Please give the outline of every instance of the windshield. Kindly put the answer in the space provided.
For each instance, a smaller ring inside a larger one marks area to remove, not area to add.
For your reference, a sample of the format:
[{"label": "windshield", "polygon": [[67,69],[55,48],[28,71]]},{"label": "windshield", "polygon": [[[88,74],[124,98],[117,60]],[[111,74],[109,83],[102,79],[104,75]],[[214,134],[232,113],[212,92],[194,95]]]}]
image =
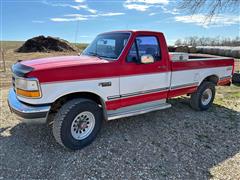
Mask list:
[{"label": "windshield", "polygon": [[105,33],[107,34],[102,34],[97,36],[93,42],[84,50],[82,54],[85,55],[96,56],[100,58],[105,58],[113,60],[117,60],[125,46],[126,45],[130,35],[130,33]]}]

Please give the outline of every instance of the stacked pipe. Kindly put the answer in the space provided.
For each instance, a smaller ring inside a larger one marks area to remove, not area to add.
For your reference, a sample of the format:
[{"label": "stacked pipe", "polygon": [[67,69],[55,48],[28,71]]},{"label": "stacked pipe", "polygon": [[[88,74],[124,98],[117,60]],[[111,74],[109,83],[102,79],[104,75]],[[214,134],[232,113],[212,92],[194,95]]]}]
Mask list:
[{"label": "stacked pipe", "polygon": [[240,47],[236,47],[218,46],[199,46],[195,47],[191,46],[168,46],[169,52],[180,52],[193,53],[197,53],[208,54],[222,56],[238,58],[240,58]]}]

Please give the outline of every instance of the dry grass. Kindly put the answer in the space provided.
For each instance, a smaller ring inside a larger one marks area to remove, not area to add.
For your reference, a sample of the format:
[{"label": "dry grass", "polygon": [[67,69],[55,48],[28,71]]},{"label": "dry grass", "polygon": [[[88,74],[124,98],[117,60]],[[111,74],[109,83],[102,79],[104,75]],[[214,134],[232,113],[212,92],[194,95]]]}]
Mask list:
[{"label": "dry grass", "polygon": [[[7,72],[0,72],[0,79],[1,83],[0,92],[0,147],[1,151],[0,156],[0,179],[9,178],[18,178],[22,179],[63,177],[67,179],[79,177],[81,179],[94,176],[97,179],[106,177],[108,178],[115,177],[119,179],[140,179],[144,177],[147,179],[205,179],[209,178],[218,179],[240,179],[239,168],[240,170],[240,131],[239,127],[240,121],[240,94],[239,87],[235,86],[225,87],[218,87],[214,106],[206,112],[196,112],[189,108],[187,98],[178,98],[171,101],[173,108],[143,115],[110,122],[104,125],[103,129],[95,142],[90,146],[76,153],[66,151],[57,145],[51,135],[51,132],[44,126],[25,126],[10,112],[7,106],[7,95],[11,82],[11,77],[10,66],[19,59],[30,59],[53,56],[72,55],[78,54],[73,52],[69,53],[17,53],[13,51],[22,44],[19,42],[5,42],[2,47],[6,50],[5,55],[7,68]],[[240,62],[236,60],[236,70],[240,70]]]},{"label": "dry grass", "polygon": [[78,52],[61,52],[41,53],[19,53],[15,52],[16,49],[20,47],[23,43],[24,42],[12,41],[6,41],[2,43],[2,48],[4,51],[4,58],[6,62],[6,72],[1,72],[3,69],[2,57],[1,56],[0,64],[0,80],[1,84],[0,85],[3,87],[9,87],[11,83],[11,69],[10,69],[12,65],[13,64],[18,60],[26,60],[39,58],[48,57],[59,56],[76,55],[82,51],[86,46],[86,44],[75,44],[79,50]]}]

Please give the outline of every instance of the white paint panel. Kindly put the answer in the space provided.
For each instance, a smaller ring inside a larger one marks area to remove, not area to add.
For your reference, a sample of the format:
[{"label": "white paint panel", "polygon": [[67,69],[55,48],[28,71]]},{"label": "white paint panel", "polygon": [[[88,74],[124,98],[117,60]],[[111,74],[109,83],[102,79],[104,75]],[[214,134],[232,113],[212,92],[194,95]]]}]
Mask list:
[{"label": "white paint panel", "polygon": [[219,78],[227,76],[231,76],[232,70],[232,66],[228,66],[224,67],[209,68],[199,69],[190,70],[178,71],[174,71],[172,74],[171,87],[183,85],[197,82],[199,84],[207,77],[211,75],[215,75],[219,77]]},{"label": "white paint panel", "polygon": [[166,72],[162,73],[158,73],[148,74],[138,75],[132,76],[120,77],[120,93],[121,95],[131,93],[143,91],[156,89],[160,88],[169,87],[170,85],[170,76],[171,72]]},{"label": "white paint panel", "polygon": [[[74,81],[69,81],[61,82],[47,83],[41,84],[42,96],[40,99],[32,99],[20,97],[17,98],[20,100],[26,102],[30,104],[41,104],[52,103],[57,99],[60,97],[64,96],[64,95],[76,92],[91,92],[98,95],[104,100],[106,101],[108,96],[112,96],[119,95],[119,78],[106,78],[102,79],[87,80],[81,81],[82,80]],[[98,84],[102,82],[111,82],[112,84],[111,86],[103,87]]]}]

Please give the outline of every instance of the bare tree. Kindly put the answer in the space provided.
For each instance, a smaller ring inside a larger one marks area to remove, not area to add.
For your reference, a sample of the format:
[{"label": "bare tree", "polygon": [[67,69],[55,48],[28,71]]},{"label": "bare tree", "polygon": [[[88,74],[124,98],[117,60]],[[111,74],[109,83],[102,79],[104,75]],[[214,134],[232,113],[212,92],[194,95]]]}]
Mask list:
[{"label": "bare tree", "polygon": [[182,43],[181,39],[177,39],[175,43],[176,46],[178,46],[182,45]]},{"label": "bare tree", "polygon": [[206,14],[206,20],[211,21],[213,16],[222,13],[226,12],[224,13],[234,12],[239,13],[240,5],[240,0],[180,0],[178,4],[178,7],[184,11],[188,13],[193,14],[201,13]]}]

